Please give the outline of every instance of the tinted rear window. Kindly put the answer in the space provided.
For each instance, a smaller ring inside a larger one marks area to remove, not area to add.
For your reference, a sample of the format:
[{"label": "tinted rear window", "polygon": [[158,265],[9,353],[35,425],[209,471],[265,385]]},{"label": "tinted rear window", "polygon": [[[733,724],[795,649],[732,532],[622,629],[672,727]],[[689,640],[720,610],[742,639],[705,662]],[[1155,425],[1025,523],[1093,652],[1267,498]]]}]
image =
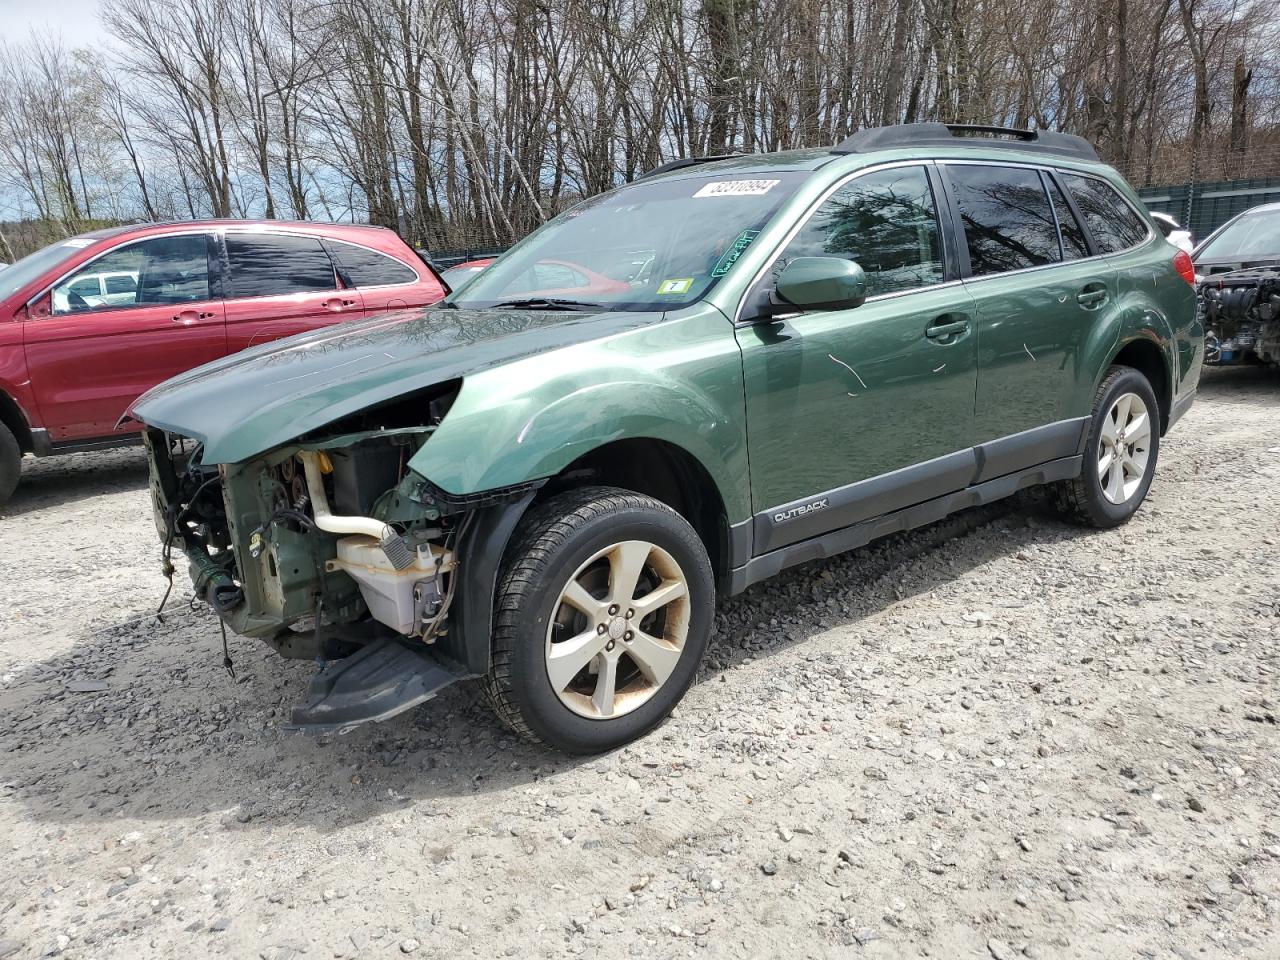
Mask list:
[{"label": "tinted rear window", "polygon": [[953,187],[964,228],[973,276],[979,276],[1053,263],[1061,260],[1056,222],[1040,176],[1037,170],[986,166],[952,165],[947,168],[947,175]]},{"label": "tinted rear window", "polygon": [[368,287],[386,285],[414,283],[418,278],[414,270],[398,260],[374,250],[350,244],[329,241],[327,245],[345,282],[352,287]]},{"label": "tinted rear window", "polygon": [[336,289],[336,282],[332,264],[320,241],[316,238],[278,235],[259,235],[227,234],[226,243],[230,273],[231,295],[237,298],[292,294]]},{"label": "tinted rear window", "polygon": [[1142,241],[1148,234],[1147,225],[1115,189],[1103,181],[1091,177],[1063,174],[1062,179],[1083,217],[1101,253],[1111,253],[1131,247]]}]

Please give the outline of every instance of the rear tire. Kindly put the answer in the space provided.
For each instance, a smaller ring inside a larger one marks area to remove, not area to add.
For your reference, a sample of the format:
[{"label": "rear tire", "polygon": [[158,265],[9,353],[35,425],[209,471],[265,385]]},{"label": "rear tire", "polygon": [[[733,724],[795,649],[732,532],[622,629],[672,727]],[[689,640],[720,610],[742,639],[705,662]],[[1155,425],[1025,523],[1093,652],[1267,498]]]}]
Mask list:
[{"label": "rear tire", "polygon": [[5,424],[0,423],[0,506],[4,505],[16,490],[21,474],[22,451],[14,435]]},{"label": "rear tire", "polygon": [[608,751],[646,734],[662,722],[691,685],[707,644],[714,612],[714,579],[705,548],[692,527],[673,510],[655,499],[615,488],[591,487],[559,494],[533,510],[521,524],[508,550],[497,590],[491,668],[484,682],[485,695],[501,722],[521,736],[574,754]]},{"label": "rear tire", "polygon": [[1054,504],[1066,520],[1101,529],[1113,528],[1128,521],[1144,501],[1156,470],[1160,441],[1160,411],[1153,389],[1143,373],[1129,367],[1112,366],[1096,391],[1094,409],[1086,441],[1081,475],[1052,487]]}]

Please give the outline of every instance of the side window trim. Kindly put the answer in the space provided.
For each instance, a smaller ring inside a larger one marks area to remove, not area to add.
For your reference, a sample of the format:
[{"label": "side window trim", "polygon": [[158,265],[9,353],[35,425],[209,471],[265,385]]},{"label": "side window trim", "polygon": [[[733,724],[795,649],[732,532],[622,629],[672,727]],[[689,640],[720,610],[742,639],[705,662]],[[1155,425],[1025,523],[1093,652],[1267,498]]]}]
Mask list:
[{"label": "side window trim", "polygon": [[1059,262],[1065,264],[1068,260],[1063,231],[1062,224],[1050,185],[1053,183],[1047,170],[1039,170],[1041,186],[1047,196],[1057,238],[1059,253]]},{"label": "side window trim", "polygon": [[950,238],[956,263],[956,274],[958,279],[966,280],[972,277],[972,265],[965,236],[962,216],[949,174],[950,164],[944,161],[936,164],[938,180],[942,183],[945,197]]},{"label": "side window trim", "polygon": [[953,199],[945,177],[937,164],[930,163],[925,167],[933,197],[936,215],[938,219],[943,261],[943,283],[955,282],[961,279],[961,269],[962,259],[967,267],[967,249],[963,243],[957,243],[958,216],[953,206]]},{"label": "side window trim", "polygon": [[[743,320],[743,312],[760,282],[770,273],[777,259],[826,202],[839,191],[857,179],[890,169],[914,167],[924,168],[932,191],[935,177],[929,172],[937,165],[933,158],[889,162],[856,170],[839,179],[820,194],[796,221],[770,252],[763,265],[744,288],[733,315],[733,324],[749,326],[756,320]],[[960,282],[960,276],[948,280],[947,247],[944,239],[943,244],[944,281],[904,291],[899,291],[867,297],[867,302],[906,296]],[[938,218],[940,235],[946,228],[947,218],[941,213],[939,197],[934,192],[935,214]]]},{"label": "side window trim", "polygon": [[1066,187],[1065,182],[1060,175],[1061,171],[1054,168],[1042,172],[1049,176],[1057,187],[1082,233],[1085,239],[1089,257],[1085,259],[1101,256],[1100,248],[1094,235],[1071,193]]},{"label": "side window trim", "polygon": [[[51,313],[44,317],[31,317],[29,309],[70,278],[99,262],[107,256],[134,245],[150,241],[188,236],[202,236],[205,242],[206,262],[208,273],[209,298],[191,303],[213,303],[222,301],[221,291],[214,286],[214,247],[217,239],[216,232],[208,229],[180,230],[174,232],[137,237],[123,241],[102,251],[97,255],[67,271],[26,302],[30,319],[40,320],[92,315],[107,310],[86,310]],[[108,308],[113,311],[125,311],[174,305],[154,302],[112,305]]]}]

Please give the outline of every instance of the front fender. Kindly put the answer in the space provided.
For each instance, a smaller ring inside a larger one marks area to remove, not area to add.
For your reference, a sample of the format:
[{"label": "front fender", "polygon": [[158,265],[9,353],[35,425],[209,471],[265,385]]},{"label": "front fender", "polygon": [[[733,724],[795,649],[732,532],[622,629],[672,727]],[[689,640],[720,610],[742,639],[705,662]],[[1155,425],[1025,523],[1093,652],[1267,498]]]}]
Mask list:
[{"label": "front fender", "polygon": [[452,495],[464,495],[550,477],[599,446],[622,439],[652,438],[678,446],[699,460],[719,489],[730,524],[750,517],[743,388],[740,357],[730,324],[717,310],[703,307],[659,323],[599,340],[565,347],[466,377],[448,416],[409,464],[417,472]]}]

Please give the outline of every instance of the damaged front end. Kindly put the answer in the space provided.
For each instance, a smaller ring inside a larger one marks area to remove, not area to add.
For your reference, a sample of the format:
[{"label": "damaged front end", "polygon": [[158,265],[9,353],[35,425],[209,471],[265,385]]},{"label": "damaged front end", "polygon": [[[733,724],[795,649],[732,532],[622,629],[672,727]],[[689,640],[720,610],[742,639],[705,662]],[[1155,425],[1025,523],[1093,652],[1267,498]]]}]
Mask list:
[{"label": "damaged front end", "polygon": [[1266,363],[1280,363],[1280,266],[1263,266],[1216,274],[1199,284],[1199,301],[1205,331],[1205,363],[1227,365],[1243,362],[1252,356]]},{"label": "damaged front end", "polygon": [[[153,502],[169,575],[174,552],[184,554],[195,591],[235,633],[264,640],[286,658],[317,660],[320,666],[307,702],[293,709],[292,727],[312,731],[346,731],[363,722],[385,719],[426,700],[452,681],[482,673],[487,652],[488,610],[480,611],[486,584],[490,598],[502,545],[514,521],[504,517],[510,507],[521,509],[532,497],[532,487],[497,491],[482,497],[452,498],[413,470],[409,463],[434,430],[443,411],[435,409],[427,425],[365,429],[366,423],[335,425],[337,432],[305,437],[241,463],[204,465],[200,445],[157,429],[147,429]],[[481,581],[469,590],[461,583],[463,570]],[[469,632],[463,626],[466,606],[473,607]]]}]

